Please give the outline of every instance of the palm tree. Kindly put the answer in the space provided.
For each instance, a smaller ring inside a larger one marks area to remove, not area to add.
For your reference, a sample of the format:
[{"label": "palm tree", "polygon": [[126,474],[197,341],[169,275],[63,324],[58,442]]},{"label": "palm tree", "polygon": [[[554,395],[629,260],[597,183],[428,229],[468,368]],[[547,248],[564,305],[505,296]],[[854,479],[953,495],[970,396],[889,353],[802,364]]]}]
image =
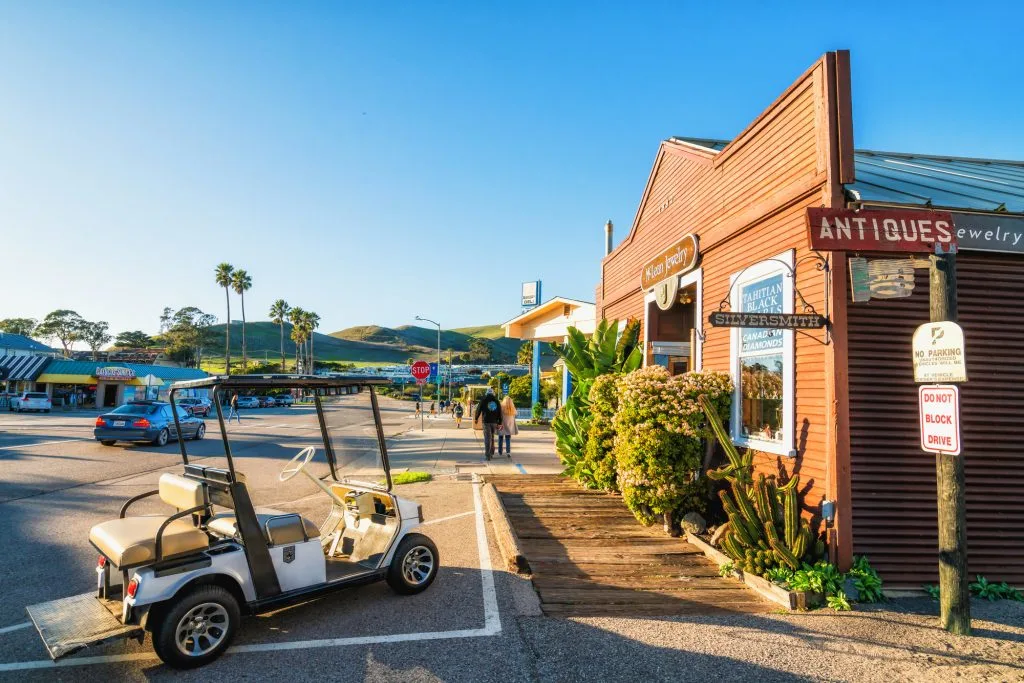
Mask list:
[{"label": "palm tree", "polygon": [[242,320],[242,338],[243,374],[247,372],[246,323],[244,301],[244,292],[250,289],[252,284],[252,279],[244,269],[240,269],[233,272],[232,277],[232,289],[241,296]]},{"label": "palm tree", "polygon": [[314,334],[315,330],[318,328],[321,319],[319,315],[312,311],[307,313],[307,325],[309,337],[309,363],[312,373],[315,374]]},{"label": "palm tree", "polygon": [[279,324],[280,330],[281,373],[286,373],[286,363],[284,345],[284,324],[288,318],[290,307],[286,301],[282,299],[278,299],[272,305],[269,312],[272,322]]},{"label": "palm tree", "polygon": [[217,284],[225,289],[225,293],[227,309],[227,322],[225,330],[225,352],[226,374],[230,375],[231,371],[230,352],[230,325],[231,321],[230,310],[229,288],[232,286],[232,277],[234,270],[233,266],[225,262],[223,262],[217,265],[215,273],[215,280]]},{"label": "palm tree", "polygon": [[303,332],[301,324],[305,315],[305,311],[299,307],[294,307],[289,310],[288,316],[289,320],[292,324],[293,328],[290,337],[295,342],[296,364],[296,372],[298,372],[299,361],[300,345],[303,341]]}]

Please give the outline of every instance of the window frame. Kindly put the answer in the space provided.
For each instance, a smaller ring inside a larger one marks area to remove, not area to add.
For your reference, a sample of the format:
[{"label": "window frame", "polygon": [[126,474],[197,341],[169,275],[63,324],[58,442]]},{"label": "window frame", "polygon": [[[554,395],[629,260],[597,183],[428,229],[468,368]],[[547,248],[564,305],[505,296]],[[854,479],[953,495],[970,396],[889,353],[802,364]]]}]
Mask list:
[{"label": "window frame", "polygon": [[[742,365],[740,353],[742,328],[731,328],[730,345],[730,367],[734,385],[730,431],[731,440],[738,446],[787,457],[795,457],[795,355],[794,330],[783,330],[783,349],[769,353],[744,354],[743,358],[772,355],[781,351],[783,358],[783,414],[782,419],[783,439],[779,443],[742,435]],[[741,288],[754,282],[781,274],[783,289],[783,313],[793,314],[794,310],[794,250],[790,249],[777,255],[753,264],[745,269],[730,276],[730,305],[732,311],[742,311]]]}]

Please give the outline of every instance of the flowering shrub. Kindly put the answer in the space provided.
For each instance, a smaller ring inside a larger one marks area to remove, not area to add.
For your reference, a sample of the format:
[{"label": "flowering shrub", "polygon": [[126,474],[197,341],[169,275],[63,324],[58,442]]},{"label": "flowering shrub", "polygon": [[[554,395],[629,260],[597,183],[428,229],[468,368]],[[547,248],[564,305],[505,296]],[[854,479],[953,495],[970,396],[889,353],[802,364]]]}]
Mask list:
[{"label": "flowering shrub", "polygon": [[708,395],[723,414],[727,414],[732,388],[728,375],[713,372],[693,373],[672,377],[663,367],[651,366],[618,378],[615,387],[618,394],[618,405],[612,424],[618,483],[628,507],[641,522],[650,526],[661,516],[668,532],[678,533],[678,519],[687,511],[703,511],[706,507],[709,485],[702,475],[703,437],[708,435],[703,412],[696,400],[700,394]]},{"label": "flowering shrub", "polygon": [[588,488],[597,488],[614,492],[618,491],[616,463],[613,451],[615,439],[614,418],[618,403],[616,384],[619,377],[614,375],[603,375],[594,380],[589,395],[591,418],[584,454],[581,483]]}]

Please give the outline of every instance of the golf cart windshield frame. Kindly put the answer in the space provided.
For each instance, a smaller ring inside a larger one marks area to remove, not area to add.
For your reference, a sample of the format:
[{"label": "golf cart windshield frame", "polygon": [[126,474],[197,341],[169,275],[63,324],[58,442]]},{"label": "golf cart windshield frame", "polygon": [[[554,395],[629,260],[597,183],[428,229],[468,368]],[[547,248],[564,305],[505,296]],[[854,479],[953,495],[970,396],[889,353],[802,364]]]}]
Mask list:
[{"label": "golf cart windshield frame", "polygon": [[[392,482],[386,444],[375,387],[391,383],[385,378],[356,375],[315,376],[307,375],[231,375],[227,376],[214,376],[201,379],[174,383],[168,394],[177,433],[182,434],[176,407],[175,397],[178,391],[190,389],[211,389],[213,403],[216,412],[232,484],[237,481],[230,444],[223,414],[221,398],[226,392],[243,390],[300,389],[312,390],[321,434],[330,469],[332,480],[341,482],[336,469],[336,458],[327,427],[320,396],[332,389],[348,388],[353,386],[368,387],[377,436],[386,482],[386,492],[392,491]],[[188,465],[188,457],[184,438],[177,439],[184,465]]]}]

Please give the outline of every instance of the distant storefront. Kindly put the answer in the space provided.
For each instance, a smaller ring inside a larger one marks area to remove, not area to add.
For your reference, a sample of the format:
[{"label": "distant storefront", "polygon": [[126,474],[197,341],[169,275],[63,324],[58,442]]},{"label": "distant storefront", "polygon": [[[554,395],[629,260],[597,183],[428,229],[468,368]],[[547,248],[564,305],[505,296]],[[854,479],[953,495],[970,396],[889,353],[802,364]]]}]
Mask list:
[{"label": "distant storefront", "polygon": [[[89,361],[55,360],[50,362],[35,380],[35,389],[46,391],[58,404],[102,408],[115,407],[133,400],[165,400],[171,384],[177,381],[196,379],[208,376],[204,371],[193,369],[150,365]],[[204,390],[196,395],[205,395]]]}]

